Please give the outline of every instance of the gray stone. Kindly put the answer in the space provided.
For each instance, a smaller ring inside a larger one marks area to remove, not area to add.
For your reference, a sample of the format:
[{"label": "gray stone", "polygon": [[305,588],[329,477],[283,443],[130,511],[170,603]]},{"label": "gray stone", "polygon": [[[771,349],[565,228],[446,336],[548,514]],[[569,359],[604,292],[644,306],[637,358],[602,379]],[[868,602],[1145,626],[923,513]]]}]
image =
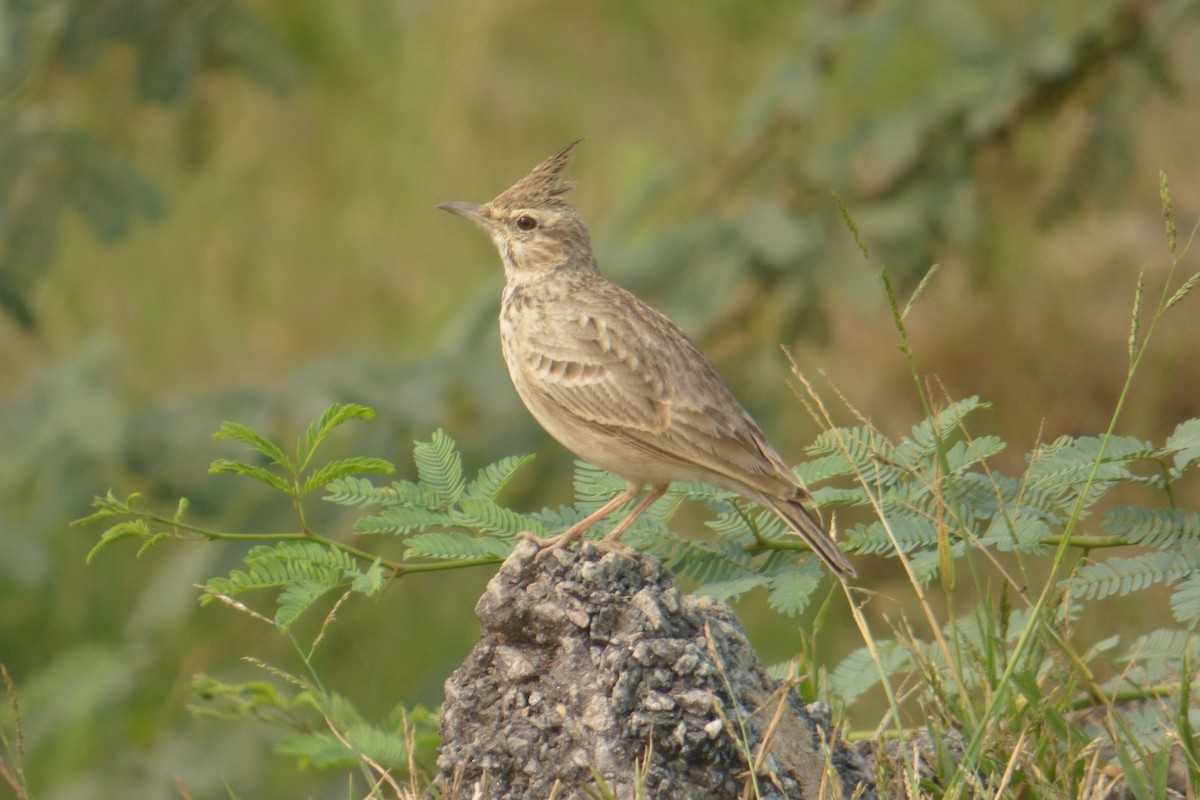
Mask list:
[{"label": "gray stone", "polygon": [[[482,623],[482,640],[446,684],[437,785],[443,796],[493,798],[546,798],[552,795],[563,800],[587,797],[596,772],[619,800],[634,797],[635,764],[644,763],[645,796],[687,800],[741,798],[749,781],[745,752],[758,753],[773,717],[779,718],[755,780],[760,798],[818,798],[822,781],[841,780],[843,796],[876,797],[860,758],[835,737],[827,707],[814,705],[811,715],[793,692],[780,692],[752,651],[731,608],[710,598],[684,596],[658,560],[644,555],[603,554],[587,544],[578,552],[559,551],[535,562],[536,546],[523,542],[499,570],[475,609]],[[746,742],[735,741],[730,730],[745,730]],[[828,758],[822,743],[833,739]],[[830,762],[837,775],[825,775]],[[732,723],[726,726],[716,708]]]}]

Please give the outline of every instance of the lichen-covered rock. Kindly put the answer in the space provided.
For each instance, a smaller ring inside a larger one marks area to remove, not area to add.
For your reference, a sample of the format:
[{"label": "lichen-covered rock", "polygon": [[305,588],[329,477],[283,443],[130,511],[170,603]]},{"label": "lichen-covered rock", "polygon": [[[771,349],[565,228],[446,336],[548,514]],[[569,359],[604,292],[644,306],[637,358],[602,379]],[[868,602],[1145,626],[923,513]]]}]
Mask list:
[{"label": "lichen-covered rock", "polygon": [[742,798],[747,781],[755,781],[761,798],[817,798],[823,781],[841,780],[846,797],[865,779],[859,758],[837,742],[828,756],[829,723],[818,729],[795,693],[781,689],[763,670],[730,608],[708,598],[681,595],[672,575],[652,556],[603,554],[586,543],[580,552],[557,551],[536,562],[537,547],[526,542],[517,548],[490,583],[475,609],[482,623],[482,640],[446,684],[438,784],[444,797],[525,798],[578,798],[599,777],[618,798],[633,798],[635,780],[641,780],[648,798]]}]

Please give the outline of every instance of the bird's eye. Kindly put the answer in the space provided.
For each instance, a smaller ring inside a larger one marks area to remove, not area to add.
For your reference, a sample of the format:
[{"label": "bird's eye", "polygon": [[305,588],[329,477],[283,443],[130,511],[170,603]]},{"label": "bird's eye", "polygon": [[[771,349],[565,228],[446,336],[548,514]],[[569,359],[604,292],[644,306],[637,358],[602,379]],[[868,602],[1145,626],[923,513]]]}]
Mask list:
[{"label": "bird's eye", "polygon": [[522,215],[516,219],[516,226],[523,231],[533,231],[538,225],[537,219],[529,215]]}]

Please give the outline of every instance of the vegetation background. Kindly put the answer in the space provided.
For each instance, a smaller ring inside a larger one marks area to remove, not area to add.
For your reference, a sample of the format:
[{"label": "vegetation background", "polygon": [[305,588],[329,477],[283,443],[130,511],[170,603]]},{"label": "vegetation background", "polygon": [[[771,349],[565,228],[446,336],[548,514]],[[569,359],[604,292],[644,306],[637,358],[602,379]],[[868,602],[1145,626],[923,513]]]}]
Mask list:
[{"label": "vegetation background", "polygon": [[[919,365],[954,397],[978,394],[995,404],[988,421],[1010,446],[1011,470],[1037,441],[1104,430],[1125,373],[1129,312],[1139,270],[1160,275],[1166,263],[1157,170],[1169,176],[1182,229],[1200,215],[1200,5],[1193,1],[682,2],[199,0],[4,0],[0,5],[0,585],[0,657],[18,686],[30,788],[38,798],[178,797],[269,796],[336,796],[340,788],[271,754],[272,728],[199,719],[188,712],[190,677],[259,678],[240,656],[286,661],[292,646],[218,606],[197,607],[194,583],[236,565],[245,546],[160,547],[137,562],[115,548],[85,567],[95,531],[67,528],[109,486],[167,505],[187,495],[197,516],[232,530],[288,527],[287,505],[205,468],[231,447],[208,436],[226,418],[287,438],[334,400],[365,402],[381,415],[332,446],[409,465],[411,442],[442,426],[464,447],[468,470],[511,453],[538,452],[537,462],[505,495],[517,509],[569,502],[571,459],[531,422],[507,383],[493,329],[502,273],[485,237],[432,208],[441,200],[488,200],[561,145],[586,135],[572,168],[603,270],[670,314],[700,341],[782,451],[795,461],[819,431],[793,396],[783,344],[808,376],[827,378],[885,432],[902,432],[923,416],[874,274],[885,262],[909,290],[933,262],[941,269],[909,321]],[[317,660],[328,682],[363,708],[439,703],[442,682],[475,641],[472,606],[492,570],[409,577],[375,599],[348,604]],[[1194,305],[1164,320],[1120,432],[1160,442],[1180,421],[1200,415],[1200,347]],[[808,620],[779,617],[752,592],[738,608],[765,661],[790,657]],[[841,196],[873,252],[866,262],[843,225],[830,191]],[[862,583],[888,593],[886,562],[861,560]],[[831,660],[859,644],[849,623],[843,640],[825,632]],[[1099,607],[1133,625],[1140,611],[1117,603]],[[334,531],[336,510],[312,509]]]}]

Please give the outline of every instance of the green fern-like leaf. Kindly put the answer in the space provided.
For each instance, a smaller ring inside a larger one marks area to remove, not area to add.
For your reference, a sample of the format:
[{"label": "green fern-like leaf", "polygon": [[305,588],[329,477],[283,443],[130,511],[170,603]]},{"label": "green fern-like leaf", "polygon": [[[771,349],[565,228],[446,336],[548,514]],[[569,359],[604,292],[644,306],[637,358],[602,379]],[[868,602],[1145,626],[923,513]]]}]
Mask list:
[{"label": "green fern-like leaf", "polygon": [[454,527],[456,523],[454,516],[449,512],[430,508],[407,506],[397,506],[386,509],[378,515],[374,515],[361,518],[356,522],[354,528],[356,532],[366,534],[403,534],[422,531],[430,527]]},{"label": "green fern-like leaf", "polygon": [[440,429],[434,432],[430,442],[415,442],[414,457],[420,482],[434,492],[443,506],[447,506],[457,502],[465,490],[461,454],[452,439]]},{"label": "green fern-like leaf", "polygon": [[343,551],[313,542],[296,542],[284,541],[273,546],[263,545],[253,548],[243,560],[247,570],[232,570],[227,577],[213,577],[205,585],[205,592],[200,599],[202,604],[210,602],[216,595],[231,596],[254,590],[281,589],[275,623],[285,631],[303,611],[332,589],[351,584],[360,574],[354,558]]},{"label": "green fern-like leaf", "polygon": [[993,477],[973,471],[959,473],[947,478],[945,482],[948,488],[945,500],[951,507],[960,523],[968,520],[993,517],[999,512],[1000,504],[1003,500],[1003,489],[996,485]]},{"label": "green fern-like leaf", "polygon": [[[148,524],[144,520],[135,519],[116,524],[105,530],[97,544],[93,546],[86,557],[86,562],[89,563],[112,543],[125,538],[140,538],[147,539],[151,536]],[[92,515],[93,519],[98,515]]]},{"label": "green fern-like leaf", "polygon": [[494,501],[502,489],[523,466],[532,462],[536,456],[531,455],[507,457],[480,470],[475,480],[468,484],[465,491],[470,497]]},{"label": "green fern-like leaf", "polygon": [[1182,473],[1200,461],[1200,419],[1191,419],[1179,424],[1167,440],[1163,449],[1159,451],[1159,455],[1164,458],[1169,457],[1173,459],[1175,468],[1178,473]]},{"label": "green fern-like leaf", "polygon": [[212,601],[212,595],[234,596],[247,591],[272,588],[281,588],[288,582],[289,576],[285,561],[266,557],[273,551],[272,547],[264,545],[252,549],[244,560],[250,570],[232,570],[227,577],[212,577],[205,583],[206,593],[199,598],[202,604]]},{"label": "green fern-like leaf", "polygon": [[1039,516],[1022,515],[1014,516],[996,516],[980,541],[984,544],[995,547],[999,550],[1007,552],[1015,549],[1026,553],[1041,552],[1047,547],[1041,543],[1054,533],[1048,523]]},{"label": "green fern-like leaf", "polygon": [[329,482],[326,488],[328,492],[324,499],[340,505],[353,506],[392,505],[399,502],[399,493],[394,486],[376,487],[369,479],[349,475]]},{"label": "green fern-like leaf", "polygon": [[370,596],[378,594],[387,584],[390,572],[381,565],[380,559],[376,559],[367,570],[355,576],[351,583],[351,590]]},{"label": "green fern-like leaf", "polygon": [[696,590],[698,594],[706,595],[725,602],[734,602],[743,594],[756,588],[766,586],[771,579],[769,575],[763,574],[746,574],[729,577],[723,580],[714,580],[706,582]]},{"label": "green fern-like leaf", "polygon": [[1129,506],[1121,506],[1106,510],[1102,526],[1107,532],[1120,536],[1131,544],[1137,544],[1164,547],[1183,540],[1192,541],[1200,540],[1200,514],[1172,508],[1149,509]]},{"label": "green fern-like leaf", "polygon": [[[832,693],[840,697],[848,705],[880,682],[880,673],[867,647],[860,647],[843,660],[829,674],[829,685]],[[911,668],[914,664],[912,654],[894,639],[879,640],[876,645],[884,674],[891,677],[901,670]]]},{"label": "green fern-like leaf", "polygon": [[776,611],[794,617],[801,613],[806,609],[814,594],[824,579],[825,569],[817,557],[810,557],[792,570],[772,576],[768,585],[768,603]]},{"label": "green fern-like leaf", "polygon": [[821,487],[811,491],[815,504],[820,508],[829,508],[841,506],[863,506],[869,504],[869,496],[866,490],[859,487],[848,488],[830,487]]},{"label": "green fern-like leaf", "polygon": [[754,574],[753,557],[736,548],[720,549],[713,545],[676,536],[666,531],[652,539],[651,550],[678,576],[695,580],[703,584],[719,582]]},{"label": "green fern-like leaf", "polygon": [[852,466],[839,452],[812,459],[794,467],[793,471],[801,481],[811,488],[815,485],[831,478],[840,477],[852,474]]},{"label": "green fern-like leaf", "polygon": [[1158,629],[1137,637],[1119,658],[1126,662],[1144,662],[1158,660],[1178,662],[1188,655],[1193,661],[1200,659],[1200,638],[1195,633],[1174,628]]},{"label": "green fern-like leaf", "polygon": [[850,428],[833,428],[822,433],[807,449],[808,453],[816,455],[831,454],[850,459],[848,466],[852,467],[846,474],[861,474],[869,485],[881,487],[890,485],[906,474],[901,464],[901,455],[890,441],[875,428],[868,426]]},{"label": "green fern-like leaf", "polygon": [[598,507],[625,489],[625,482],[614,474],[587,462],[580,460],[575,460],[574,487],[576,496],[582,506],[587,507]]},{"label": "green fern-like leaf", "polygon": [[346,737],[356,751],[366,756],[376,763],[393,768],[404,768],[407,764],[408,744],[403,736],[398,733],[370,725],[363,724],[350,728],[346,733]]},{"label": "green fern-like leaf", "polygon": [[903,464],[911,465],[936,454],[938,443],[944,441],[959,428],[963,418],[973,411],[991,405],[981,401],[978,396],[972,396],[952,403],[932,417],[920,422],[912,428],[911,436],[902,440],[896,451],[899,459]]},{"label": "green fern-like leaf", "polygon": [[[1110,436],[1105,446],[1105,437],[1074,437],[1064,436],[1040,449],[1029,470],[1031,482],[1052,485],[1063,482],[1075,485],[1088,476],[1097,460],[1101,460],[1101,466],[1097,474],[1098,480],[1117,481],[1134,479],[1133,475],[1125,468],[1126,464],[1141,458],[1150,458],[1155,454],[1149,444],[1134,437]],[[1104,458],[1099,459],[1103,448]]]},{"label": "green fern-like leaf", "polygon": [[1176,620],[1190,630],[1194,631],[1200,621],[1200,572],[1193,572],[1180,583],[1173,593],[1171,599],[1172,612]]},{"label": "green fern-like leaf", "polygon": [[735,506],[735,509],[718,513],[716,517],[705,522],[705,526],[711,529],[723,538],[747,545],[753,541],[753,517],[743,510]]},{"label": "green fern-like leaf", "polygon": [[959,474],[1002,452],[1005,447],[1005,443],[999,436],[982,436],[967,442],[959,441],[946,450],[947,461],[952,473]]},{"label": "green fern-like leaf", "polygon": [[[925,517],[917,517],[910,514],[894,513],[888,516],[888,522],[897,544],[903,552],[911,552],[921,548],[933,546],[937,540],[937,529],[933,521]],[[877,521],[865,525],[861,524],[848,531],[848,538],[855,552],[870,554],[887,554],[893,552],[895,546],[882,522]]]},{"label": "green fern-like leaf", "polygon": [[545,527],[539,519],[531,515],[522,514],[500,506],[488,499],[465,496],[452,515],[456,525],[478,531],[501,536],[514,537],[523,532],[531,532],[538,536],[546,536]]},{"label": "green fern-like leaf", "polygon": [[292,497],[295,492],[292,486],[286,479],[266,468],[240,461],[221,458],[213,461],[208,470],[210,474],[234,474],[246,476],[266,484]]},{"label": "green fern-like leaf", "polygon": [[1085,599],[1100,599],[1114,594],[1122,596],[1154,584],[1179,579],[1196,570],[1200,557],[1187,558],[1185,554],[1163,551],[1154,551],[1129,558],[1111,557],[1101,562],[1082,566],[1075,575],[1063,584],[1075,595]]},{"label": "green fern-like leaf", "polygon": [[243,442],[266,457],[272,463],[291,471],[295,471],[295,465],[292,461],[280,447],[248,426],[236,422],[224,421],[213,437],[217,439],[232,439]]},{"label": "green fern-like leaf", "polygon": [[299,439],[297,446],[297,472],[306,469],[316,450],[335,428],[348,421],[355,419],[371,420],[375,418],[374,410],[366,406],[355,403],[335,403],[328,407],[318,420],[310,424],[304,436]]},{"label": "green fern-like leaf", "polygon": [[501,561],[511,553],[514,542],[494,537],[479,537],[457,532],[432,532],[413,535],[405,539],[405,543],[408,547],[404,557],[408,559],[416,557],[451,560],[468,559],[481,559]]},{"label": "green fern-like leaf", "polygon": [[702,503],[713,509],[722,510],[726,509],[728,505],[739,497],[736,493],[717,488],[709,484],[697,481],[676,481],[669,486],[667,496],[679,496],[688,500]]},{"label": "green fern-like leaf", "polygon": [[369,473],[394,474],[395,468],[392,463],[382,458],[362,457],[354,457],[332,461],[326,464],[307,478],[301,489],[301,494],[306,495],[317,489],[325,487],[333,481],[351,475]]},{"label": "green fern-like leaf", "polygon": [[311,766],[319,768],[350,768],[358,763],[358,757],[329,731],[317,731],[290,735],[283,738],[275,745],[274,752],[278,755],[296,760],[302,766]]},{"label": "green fern-like leaf", "polygon": [[329,575],[323,579],[306,578],[302,579],[291,579],[284,587],[279,596],[275,619],[276,625],[281,632],[287,632],[298,617],[322,597],[340,585],[340,576]]},{"label": "green fern-like leaf", "polygon": [[390,485],[395,494],[395,500],[391,505],[413,506],[432,509],[441,507],[445,505],[434,490],[427,485],[406,481],[396,481]]}]

